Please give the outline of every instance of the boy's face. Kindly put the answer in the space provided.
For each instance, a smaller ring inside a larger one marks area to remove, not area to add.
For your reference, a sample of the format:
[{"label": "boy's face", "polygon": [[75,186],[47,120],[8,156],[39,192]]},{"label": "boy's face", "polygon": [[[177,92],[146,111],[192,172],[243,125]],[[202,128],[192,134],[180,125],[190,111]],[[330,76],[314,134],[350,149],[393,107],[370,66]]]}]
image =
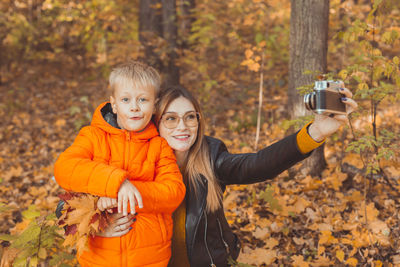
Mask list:
[{"label": "boy's face", "polygon": [[130,131],[139,131],[144,129],[150,121],[155,110],[155,90],[153,86],[142,86],[134,87],[131,85],[121,85],[117,84],[114,89],[114,93],[110,97],[110,101],[112,106],[113,112],[117,114],[117,123],[120,128]]}]

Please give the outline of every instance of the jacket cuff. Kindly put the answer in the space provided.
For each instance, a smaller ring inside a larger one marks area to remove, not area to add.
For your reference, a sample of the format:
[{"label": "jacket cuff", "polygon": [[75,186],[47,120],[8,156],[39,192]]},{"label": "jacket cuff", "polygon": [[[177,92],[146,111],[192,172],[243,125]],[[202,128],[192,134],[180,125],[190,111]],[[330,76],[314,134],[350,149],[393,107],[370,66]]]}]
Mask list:
[{"label": "jacket cuff", "polygon": [[109,197],[115,198],[118,196],[118,192],[121,185],[128,177],[128,173],[125,171],[120,169],[116,169],[112,174],[110,178],[109,179],[106,189],[107,190],[106,195]]},{"label": "jacket cuff", "polygon": [[297,143],[299,149],[302,154],[306,154],[310,152],[318,147],[324,143],[326,139],[322,140],[321,142],[317,142],[310,136],[308,132],[308,128],[312,122],[313,121],[311,121],[302,128],[298,133],[296,137]]}]

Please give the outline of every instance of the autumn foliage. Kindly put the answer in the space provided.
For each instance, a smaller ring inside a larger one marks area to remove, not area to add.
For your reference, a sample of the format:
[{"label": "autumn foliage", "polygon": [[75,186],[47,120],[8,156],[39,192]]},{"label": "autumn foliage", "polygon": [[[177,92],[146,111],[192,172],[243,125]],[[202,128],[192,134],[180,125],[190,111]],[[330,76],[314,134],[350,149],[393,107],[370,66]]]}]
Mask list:
[{"label": "autumn foliage", "polygon": [[60,227],[64,227],[66,237],[63,246],[76,246],[77,253],[80,254],[87,249],[88,238],[93,237],[107,226],[108,212],[102,212],[97,209],[97,203],[98,197],[87,194],[68,192],[60,195],[60,199],[64,201],[63,210],[62,214],[58,220],[58,224]]},{"label": "autumn foliage", "polygon": [[[400,3],[395,0],[330,0],[328,59],[328,78],[343,80],[359,104],[359,110],[351,116],[348,124],[326,141],[325,154],[327,168],[317,177],[310,176],[299,164],[294,168],[295,176],[285,172],[272,181],[248,186],[230,185],[224,198],[225,212],[229,222],[242,241],[242,252],[235,266],[400,266],[400,200],[400,69]],[[139,0],[98,0],[72,1],[50,0],[20,1],[0,0],[0,243],[1,266],[77,266],[75,254],[85,248],[88,237],[104,226],[104,216],[95,207],[96,196],[65,193],[52,178],[54,162],[62,151],[72,143],[80,128],[89,123],[95,107],[108,98],[107,76],[112,66],[129,58],[145,60],[145,48],[139,39]],[[300,118],[290,122],[286,106],[288,82],[290,1],[252,0],[208,1],[199,0],[189,16],[184,12],[183,1],[176,1],[178,25],[177,65],[180,69],[180,82],[197,96],[204,110],[208,134],[222,139],[233,153],[253,152],[282,138],[287,128],[298,123],[302,124],[310,118]],[[168,42],[159,36],[150,40],[155,55],[166,66],[168,59]],[[54,212],[61,195],[66,202],[62,217],[57,219]],[[162,14],[162,4],[152,7]],[[304,93],[310,89],[309,85],[298,89]],[[259,140],[254,141],[259,124]],[[259,111],[260,83],[262,100]]]}]

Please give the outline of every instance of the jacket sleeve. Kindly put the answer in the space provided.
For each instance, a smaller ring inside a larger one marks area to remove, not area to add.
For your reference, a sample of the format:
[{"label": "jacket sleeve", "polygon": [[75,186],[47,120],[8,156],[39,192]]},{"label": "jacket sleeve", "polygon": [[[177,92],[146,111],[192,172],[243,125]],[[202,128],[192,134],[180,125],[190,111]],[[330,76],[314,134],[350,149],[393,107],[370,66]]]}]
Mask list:
[{"label": "jacket sleeve", "polygon": [[161,140],[160,156],[157,162],[156,162],[155,177],[154,181],[131,181],[141,194],[143,202],[143,208],[141,209],[135,208],[140,212],[172,213],[180,204],[184,198],[186,190],[174,153],[165,140],[160,138]]},{"label": "jacket sleeve", "polygon": [[93,161],[94,143],[98,139],[93,129],[89,126],[83,128],[79,133],[73,144],[60,155],[55,164],[54,175],[57,182],[65,190],[77,192],[88,193],[99,196],[116,197],[120,186],[127,176],[127,172],[117,167],[111,166],[102,162]]},{"label": "jacket sleeve", "polygon": [[217,146],[217,148],[212,148],[211,151],[212,157],[214,153],[215,170],[221,183],[226,185],[233,184],[250,184],[264,181],[275,177],[285,170],[291,167],[300,161],[308,157],[312,153],[302,154],[297,146],[296,133],[289,136],[265,148],[260,150],[256,153],[234,154],[229,153],[224,143],[215,139],[211,140],[210,146]]}]

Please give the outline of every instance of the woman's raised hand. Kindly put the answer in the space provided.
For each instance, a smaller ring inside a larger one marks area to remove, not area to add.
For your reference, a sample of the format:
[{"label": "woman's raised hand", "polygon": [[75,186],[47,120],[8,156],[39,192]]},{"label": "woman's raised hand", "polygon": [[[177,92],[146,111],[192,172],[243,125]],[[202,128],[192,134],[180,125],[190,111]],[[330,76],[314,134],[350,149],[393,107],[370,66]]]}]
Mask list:
[{"label": "woman's raised hand", "polygon": [[342,98],[342,102],[346,105],[346,115],[340,115],[338,114],[331,116],[316,114],[314,122],[309,126],[308,131],[309,134],[315,141],[320,142],[325,138],[329,136],[338,130],[341,125],[348,121],[348,115],[357,109],[357,104],[352,98],[352,94],[346,87],[345,89],[343,83],[343,88],[339,89],[341,94],[346,95]]}]

